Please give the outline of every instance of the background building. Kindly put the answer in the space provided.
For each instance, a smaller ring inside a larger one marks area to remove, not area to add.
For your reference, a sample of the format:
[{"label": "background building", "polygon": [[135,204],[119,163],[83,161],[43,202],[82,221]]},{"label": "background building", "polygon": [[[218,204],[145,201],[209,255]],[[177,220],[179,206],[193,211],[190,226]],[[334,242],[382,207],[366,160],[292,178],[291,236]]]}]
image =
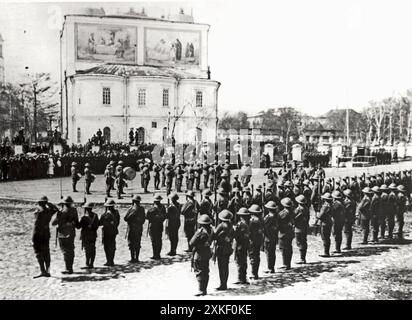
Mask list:
[{"label": "background building", "polygon": [[220,83],[210,79],[207,54],[209,25],[194,23],[192,17],[183,13],[165,18],[149,18],[143,12],[139,14],[131,13],[120,15],[88,14],[66,15],[61,36],[63,97],[62,120],[63,136],[68,138],[68,143],[86,143],[100,128],[107,142],[127,142],[130,129],[139,132],[139,142],[161,143],[165,138],[174,135],[177,143],[186,143],[195,141],[214,143],[216,135],[217,115],[217,95]]}]

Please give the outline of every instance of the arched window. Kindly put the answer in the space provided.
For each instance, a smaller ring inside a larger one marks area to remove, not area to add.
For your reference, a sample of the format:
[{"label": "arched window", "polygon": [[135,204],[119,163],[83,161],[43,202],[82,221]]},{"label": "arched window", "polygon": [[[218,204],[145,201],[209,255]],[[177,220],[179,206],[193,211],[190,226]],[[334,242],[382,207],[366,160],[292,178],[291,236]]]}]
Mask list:
[{"label": "arched window", "polygon": [[77,143],[81,143],[81,128],[77,128]]},{"label": "arched window", "polygon": [[145,129],[142,127],[141,127],[136,130],[138,130],[137,135],[137,144],[139,144],[139,145],[144,143],[145,135]]},{"label": "arched window", "polygon": [[103,132],[104,142],[106,143],[110,143],[111,139],[111,131],[109,127],[104,127]]}]

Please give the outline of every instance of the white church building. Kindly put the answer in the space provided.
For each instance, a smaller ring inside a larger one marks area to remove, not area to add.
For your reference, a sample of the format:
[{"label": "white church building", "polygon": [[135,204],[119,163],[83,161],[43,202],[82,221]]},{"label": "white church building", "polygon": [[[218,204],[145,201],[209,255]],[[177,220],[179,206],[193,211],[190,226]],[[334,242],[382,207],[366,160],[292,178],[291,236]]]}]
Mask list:
[{"label": "white church building", "polygon": [[168,18],[150,18],[144,15],[69,15],[65,16],[61,37],[62,111],[62,131],[69,144],[86,143],[100,128],[103,133],[104,139],[109,142],[129,142],[129,130],[138,131],[138,143],[160,143],[173,132],[177,143],[202,142],[215,143],[216,134],[219,81],[211,80],[208,64],[208,39],[209,25],[194,23],[192,17],[182,13]]}]

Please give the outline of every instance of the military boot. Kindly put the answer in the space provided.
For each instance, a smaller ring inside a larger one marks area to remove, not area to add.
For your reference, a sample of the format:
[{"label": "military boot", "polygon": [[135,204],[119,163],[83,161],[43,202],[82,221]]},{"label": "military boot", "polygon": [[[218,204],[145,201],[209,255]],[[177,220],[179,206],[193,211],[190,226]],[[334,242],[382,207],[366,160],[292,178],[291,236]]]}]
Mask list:
[{"label": "military boot", "polygon": [[302,249],[304,250],[300,250],[300,261],[296,263],[299,264],[306,264],[306,251],[308,250]]},{"label": "military boot", "polygon": [[38,262],[40,269],[40,274],[36,276],[32,277],[34,278],[37,278],[46,276],[46,271],[44,262],[42,258],[38,258]]},{"label": "military boot", "polygon": [[320,257],[330,257],[330,252],[329,254],[330,246],[331,245],[324,245],[324,254],[320,255]]}]

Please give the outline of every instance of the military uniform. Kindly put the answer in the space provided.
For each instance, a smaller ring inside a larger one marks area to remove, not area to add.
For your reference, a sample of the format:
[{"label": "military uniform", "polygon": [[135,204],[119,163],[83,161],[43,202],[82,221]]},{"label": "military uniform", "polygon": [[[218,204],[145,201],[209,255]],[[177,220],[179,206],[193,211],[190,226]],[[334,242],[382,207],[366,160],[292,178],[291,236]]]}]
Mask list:
[{"label": "military uniform", "polygon": [[[269,210],[268,214],[264,217],[263,221],[264,229],[264,247],[266,255],[267,261],[267,266],[268,272],[272,273],[276,272],[274,270],[276,259],[276,248],[278,240],[278,218],[275,205],[274,208]],[[272,201],[269,205],[274,204]]]},{"label": "military uniform", "polygon": [[218,290],[227,290],[227,282],[229,274],[229,260],[230,256],[233,252],[232,248],[234,236],[234,230],[232,224],[229,222],[232,218],[232,214],[227,210],[220,212],[219,218],[223,220],[217,227],[214,233],[214,237],[213,238],[216,242],[216,255],[218,264],[220,283]]},{"label": "military uniform", "polygon": [[344,200],[343,204],[345,208],[345,210],[344,229],[343,229],[345,236],[346,240],[346,244],[344,249],[349,250],[352,248],[353,227],[355,220],[356,206],[356,202],[352,199],[348,197],[347,196]]},{"label": "military uniform", "polygon": [[334,236],[335,240],[335,253],[341,253],[342,233],[345,220],[345,208],[339,199],[340,199],[340,195],[338,200],[337,198],[333,202],[331,208],[332,224],[333,222],[332,228],[332,232]]},{"label": "military uniform", "polygon": [[105,170],[104,175],[106,187],[106,195],[107,197],[111,197],[110,192],[113,186],[113,184],[114,180],[111,172],[111,168],[109,165]]},{"label": "military uniform", "polygon": [[381,213],[379,222],[380,232],[380,238],[383,239],[385,238],[386,225],[386,221],[388,214],[388,212],[392,210],[391,209],[389,205],[389,196],[387,192],[387,188],[382,189],[382,185],[381,188],[382,191],[381,196]]},{"label": "military uniform", "polygon": [[397,215],[398,211],[398,199],[396,194],[393,190],[389,193],[388,200],[388,207],[392,209],[387,211],[387,215],[388,233],[388,238],[391,239],[393,238],[393,232],[395,224],[395,216]]},{"label": "military uniform", "polygon": [[115,202],[110,200],[104,205],[109,208],[100,218],[100,224],[102,227],[102,241],[106,257],[106,266],[114,266],[114,260],[116,248],[116,237],[118,233],[118,228],[120,221],[120,216],[118,211],[113,208]]},{"label": "military uniform", "polygon": [[179,238],[178,233],[181,223],[180,219],[181,211],[181,207],[180,203],[177,202],[178,196],[174,202],[173,198],[172,197],[172,202],[168,208],[167,209],[166,215],[167,223],[167,232],[170,242],[170,250],[168,254],[168,255],[172,256],[176,255],[176,250],[178,243]]},{"label": "military uniform", "polygon": [[84,169],[85,185],[85,190],[86,194],[91,194],[90,192],[90,188],[93,180],[93,176],[91,171],[88,166]]},{"label": "military uniform", "polygon": [[[162,247],[162,243],[163,223],[166,218],[166,212],[165,208],[162,204],[154,202],[156,203],[149,209],[147,213],[147,217],[146,217],[149,222],[149,234],[151,239],[153,252],[153,259],[160,259],[160,255]],[[161,201],[155,199],[157,201]]]},{"label": "military uniform", "polygon": [[141,239],[143,230],[143,226],[145,221],[145,211],[144,207],[139,204],[141,203],[134,203],[128,210],[124,218],[128,225],[127,234],[128,246],[130,251],[131,257],[131,262],[139,262],[139,256],[141,245]]},{"label": "military uniform", "polygon": [[372,236],[372,241],[376,243],[378,242],[379,226],[380,219],[382,208],[382,203],[379,195],[375,193],[372,198],[371,201],[370,208],[371,216]]},{"label": "military uniform", "polygon": [[290,199],[290,206],[287,207],[283,204],[287,204],[285,200],[289,198],[282,199],[282,204],[285,208],[278,213],[279,233],[279,248],[282,253],[283,266],[280,268],[288,270],[291,268],[291,261],[293,252],[292,245],[292,241],[294,236],[293,229],[293,216],[292,201]]},{"label": "military uniform", "polygon": [[60,248],[63,254],[65,263],[66,269],[63,273],[73,273],[74,251],[75,228],[79,226],[78,214],[76,209],[72,207],[65,206],[62,210],[58,212],[56,217],[52,224],[57,226],[57,234]]},{"label": "military uniform", "polygon": [[122,199],[122,194],[124,194],[123,189],[126,184],[125,180],[125,176],[123,171],[123,167],[120,165],[119,164],[116,168],[116,175],[117,197],[118,199]]},{"label": "military uniform", "polygon": [[255,215],[251,216],[249,225],[250,237],[249,257],[251,265],[252,273],[255,280],[259,278],[258,274],[260,262],[260,252],[263,242],[264,229],[262,222],[257,215],[261,215],[261,210],[256,205],[252,205],[249,211]]},{"label": "military uniform", "polygon": [[175,170],[175,177],[176,175],[175,184],[176,192],[182,192],[181,186],[182,188],[183,174],[184,172],[180,165],[178,165]]},{"label": "military uniform", "polygon": [[401,239],[403,238],[404,217],[404,215],[407,211],[409,206],[409,200],[405,194],[406,190],[406,188],[404,189],[405,191],[403,192],[399,192],[398,195],[398,210],[396,216],[396,220],[398,228],[398,238]]},{"label": "military uniform", "polygon": [[317,217],[320,221],[321,229],[321,236],[323,243],[324,248],[324,252],[323,256],[327,257],[330,256],[330,238],[332,225],[331,208],[331,204],[326,201],[325,200],[318,214],[317,213]]},{"label": "military uniform", "polygon": [[[90,210],[85,212],[79,223],[81,230],[81,235],[82,247],[85,251],[86,261],[86,268],[94,268],[94,262],[96,254],[96,244],[95,246],[97,236],[97,232],[99,225],[99,219],[96,213]],[[84,207],[90,207],[86,203]]]},{"label": "military uniform", "polygon": [[190,240],[189,244],[193,249],[192,265],[198,282],[199,287],[199,291],[196,295],[207,295],[207,287],[209,279],[209,262],[212,255],[210,247],[212,242],[213,232],[210,226],[204,225],[202,224]]},{"label": "military uniform", "polygon": [[211,199],[207,196],[205,196],[201,202],[199,206],[199,214],[202,215],[204,214],[208,215],[213,221],[213,204]]},{"label": "military uniform", "polygon": [[173,180],[175,173],[172,165],[167,165],[166,170],[166,194],[170,194],[172,189]]},{"label": "military uniform", "polygon": [[143,187],[145,193],[148,193],[148,189],[147,189],[149,184],[150,178],[150,171],[148,167],[146,166],[145,166],[142,171]]},{"label": "military uniform", "polygon": [[367,244],[370,228],[371,208],[371,199],[366,195],[364,195],[358,206],[357,211],[359,212],[362,231],[363,233],[363,239],[362,244]]},{"label": "military uniform", "polygon": [[[296,240],[297,247],[299,248],[300,254],[300,263],[306,263],[307,241],[307,236],[309,228],[309,210],[307,206],[303,202],[298,204],[297,208],[294,211],[294,229]],[[299,200],[306,199],[305,197],[297,199]]]},{"label": "military uniform", "polygon": [[72,165],[71,170],[72,186],[73,192],[77,192],[76,186],[79,179],[79,173],[78,168],[74,165]]},{"label": "military uniform", "polygon": [[248,250],[250,246],[250,234],[248,222],[249,217],[246,208],[243,208],[244,212],[246,213],[247,217],[240,215],[237,223],[235,226],[235,260],[237,265],[238,273],[238,282],[236,283],[243,284],[247,284],[247,258]]},{"label": "military uniform", "polygon": [[152,169],[154,173],[154,189],[156,190],[160,190],[160,171],[162,170],[161,167],[156,164],[155,163]]},{"label": "military uniform", "polygon": [[192,199],[188,201],[183,205],[181,213],[184,217],[184,232],[186,236],[188,243],[188,248],[187,252],[193,251],[191,247],[189,243],[193,236],[195,232],[196,226],[196,221],[198,213],[198,206],[196,200]]},{"label": "military uniform", "polygon": [[32,237],[33,248],[38,262],[40,267],[41,272],[41,276],[50,276],[49,271],[51,261],[50,256],[49,242],[50,240],[50,230],[49,225],[51,220],[53,216],[58,210],[54,205],[46,206],[47,198],[45,198],[44,205],[39,205],[34,213],[34,225]]}]

